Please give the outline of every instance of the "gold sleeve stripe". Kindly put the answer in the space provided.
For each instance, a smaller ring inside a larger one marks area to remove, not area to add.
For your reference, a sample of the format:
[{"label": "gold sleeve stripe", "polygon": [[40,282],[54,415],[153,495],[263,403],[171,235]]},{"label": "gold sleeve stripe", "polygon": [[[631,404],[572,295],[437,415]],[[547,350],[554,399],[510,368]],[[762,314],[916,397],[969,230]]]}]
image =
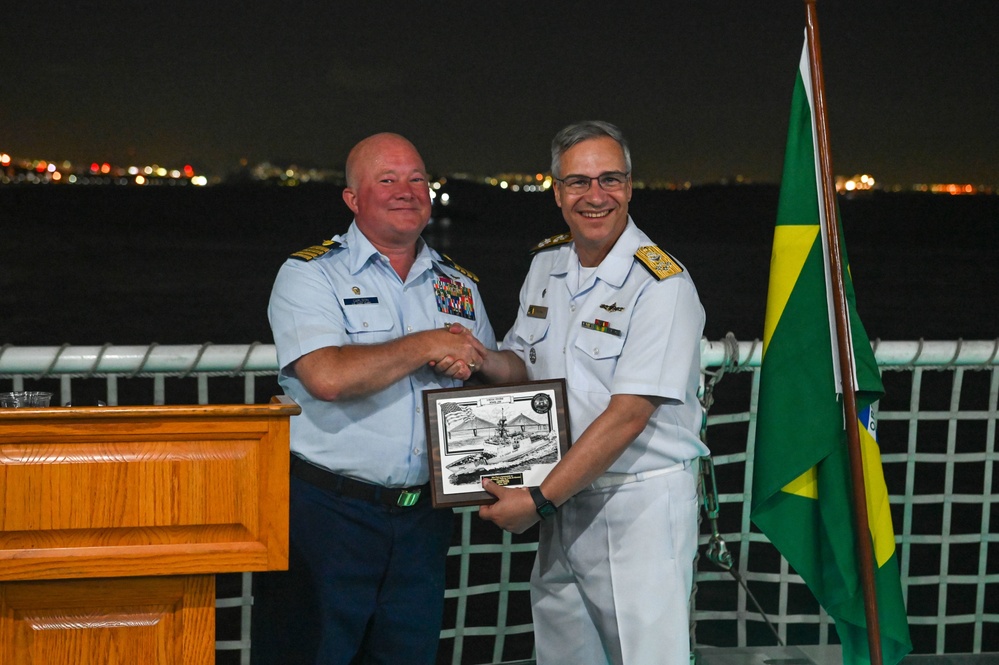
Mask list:
[{"label": "gold sleeve stripe", "polygon": [[321,245],[314,245],[290,254],[291,258],[295,258],[301,260],[308,261],[312,260],[329,252],[330,250],[340,246],[340,243],[327,240]]}]

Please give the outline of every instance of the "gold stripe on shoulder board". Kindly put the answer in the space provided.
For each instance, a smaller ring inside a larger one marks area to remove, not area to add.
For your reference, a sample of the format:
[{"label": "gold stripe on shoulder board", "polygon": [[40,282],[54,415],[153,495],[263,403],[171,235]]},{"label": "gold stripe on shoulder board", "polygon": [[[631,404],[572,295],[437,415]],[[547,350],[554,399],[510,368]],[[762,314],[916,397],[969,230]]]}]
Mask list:
[{"label": "gold stripe on shoulder board", "polygon": [[479,278],[473,273],[457,264],[447,255],[442,253],[443,263],[469,278],[475,283],[479,283]]},{"label": "gold stripe on shoulder board", "polygon": [[290,256],[299,260],[310,261],[325,254],[331,250],[340,246],[340,243],[332,240],[326,240],[320,245],[314,245],[293,253]]},{"label": "gold stripe on shoulder board", "polygon": [[635,254],[636,259],[645,266],[654,277],[659,281],[683,272],[683,268],[669,254],[654,245],[649,246],[643,246],[638,249]]},{"label": "gold stripe on shoulder board", "polygon": [[571,242],[572,238],[571,232],[564,232],[548,238],[540,242],[529,250],[531,254],[535,253],[542,250],[547,249]]}]

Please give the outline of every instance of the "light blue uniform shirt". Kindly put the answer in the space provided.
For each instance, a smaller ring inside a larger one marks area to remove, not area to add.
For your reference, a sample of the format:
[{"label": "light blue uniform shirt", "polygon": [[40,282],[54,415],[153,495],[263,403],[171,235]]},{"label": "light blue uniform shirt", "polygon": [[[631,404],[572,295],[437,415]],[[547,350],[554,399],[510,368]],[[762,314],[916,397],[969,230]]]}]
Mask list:
[{"label": "light blue uniform shirt", "polygon": [[[324,347],[387,342],[406,334],[438,328],[455,321],[470,329],[487,348],[496,349],[496,341],[475,281],[458,271],[420,239],[418,256],[405,282],[358,228],[355,221],[345,235],[332,238],[342,246],[309,261],[290,258],[280,268],[270,298],[268,314],[276,346],[280,371],[279,382],[285,393],[301,406],[302,414],[291,419],[291,450],[316,464],[343,475],[389,487],[415,486],[429,481],[422,390],[458,387],[462,382],[438,375],[431,367],[424,367],[373,395],[357,399],[328,402],[312,398],[290,367],[301,356]],[[438,296],[448,290],[459,297]]]},{"label": "light blue uniform shirt", "polygon": [[699,437],[703,411],[696,394],[700,383],[700,343],[706,316],[688,271],[658,281],[634,257],[639,247],[654,244],[629,218],[626,228],[607,256],[596,269],[582,269],[572,242],[538,252],[521,289],[518,317],[501,345],[523,357],[530,379],[566,378],[571,435],[576,438],[607,408],[612,394],[634,394],[665,398],[639,436],[607,470],[614,473],[654,472],[709,453]]}]

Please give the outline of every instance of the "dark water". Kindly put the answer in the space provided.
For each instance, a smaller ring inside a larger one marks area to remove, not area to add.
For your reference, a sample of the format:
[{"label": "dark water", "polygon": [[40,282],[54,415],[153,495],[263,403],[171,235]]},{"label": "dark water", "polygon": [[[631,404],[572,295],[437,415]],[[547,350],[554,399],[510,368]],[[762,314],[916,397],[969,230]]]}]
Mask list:
[{"label": "dark water", "polygon": [[[271,342],[265,308],[274,275],[286,255],[345,229],[351,218],[335,186],[288,187],[235,186],[206,188],[44,187],[0,187],[0,342],[18,345]],[[995,310],[999,300],[999,196],[955,197],[927,194],[882,194],[840,202],[860,312],[872,339],[991,339],[999,333]],[[685,263],[698,286],[707,314],[706,336],[718,340],[730,331],[743,341],[762,336],[777,187],[704,187],[686,192],[636,191],[630,210],[639,225],[661,246]],[[437,211],[435,223],[425,232],[429,242],[480,276],[484,300],[499,336],[512,324],[519,285],[528,267],[527,247],[564,227],[550,194],[517,193],[459,182],[449,184],[452,205]]]}]

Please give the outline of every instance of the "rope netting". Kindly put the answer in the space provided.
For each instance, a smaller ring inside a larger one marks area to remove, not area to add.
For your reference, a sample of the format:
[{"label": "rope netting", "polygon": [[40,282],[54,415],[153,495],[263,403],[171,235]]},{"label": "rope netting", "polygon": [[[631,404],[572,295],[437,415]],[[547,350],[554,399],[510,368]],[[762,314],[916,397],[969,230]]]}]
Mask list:
[{"label": "rope netting", "polygon": [[[995,482],[999,339],[986,341],[875,341],[873,345],[887,393],[878,406],[878,437],[889,494],[914,653],[999,653],[999,509]],[[703,511],[692,610],[691,644],[731,647],[836,643],[835,627],[793,570],[749,519],[761,344],[757,341],[739,342],[731,333],[722,340],[702,342],[702,402],[706,408],[702,434],[713,454],[701,464]],[[112,404],[265,402],[278,391],[276,356],[271,345],[206,345],[0,347],[0,391],[30,388],[58,392],[54,405],[89,398]],[[533,658],[533,643],[528,581],[537,541],[537,528],[515,537],[477,518],[474,508],[459,508],[454,540],[448,556],[445,627],[441,635],[440,663],[509,663]],[[252,579],[249,574],[219,575],[217,657],[219,664],[249,662]]]}]

